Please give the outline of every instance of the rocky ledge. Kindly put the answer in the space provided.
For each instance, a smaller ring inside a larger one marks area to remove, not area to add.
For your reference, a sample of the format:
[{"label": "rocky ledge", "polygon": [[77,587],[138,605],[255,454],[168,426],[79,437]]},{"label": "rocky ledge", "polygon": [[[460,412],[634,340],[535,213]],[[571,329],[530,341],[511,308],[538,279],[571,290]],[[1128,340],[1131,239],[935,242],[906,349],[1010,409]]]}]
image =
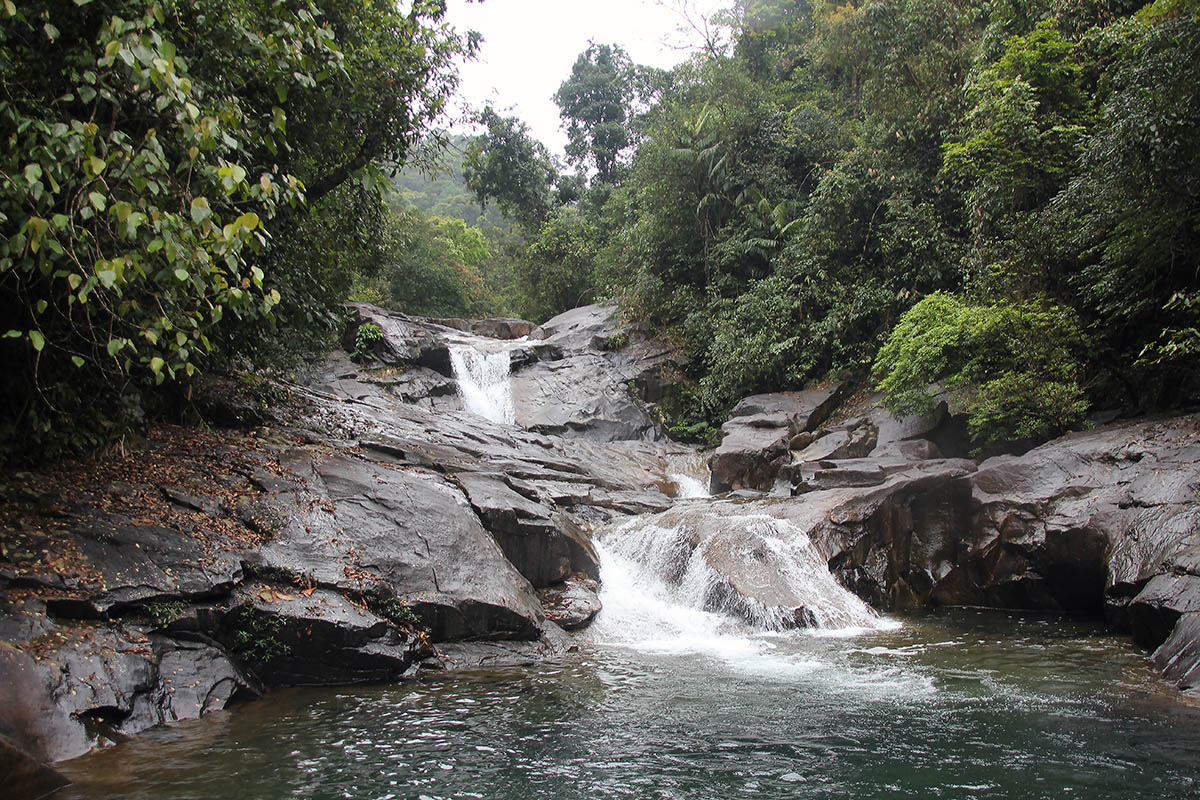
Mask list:
[{"label": "rocky ledge", "polygon": [[[433,670],[491,665],[551,656],[572,646],[565,630],[584,626],[598,611],[596,556],[587,531],[615,515],[665,509],[673,492],[666,459],[673,451],[647,409],[660,382],[667,351],[621,323],[612,308],[588,307],[537,328],[513,320],[443,325],[358,306],[348,339],[353,350],[356,327],[372,320],[384,332],[371,355],[334,354],[301,383],[280,387],[249,377],[200,399],[212,417],[243,426],[205,431],[158,426],[127,451],[41,473],[8,476],[0,526],[0,745],[36,779],[42,762],[70,758],[156,725],[193,718],[274,687],[393,680]],[[522,408],[521,425],[492,424],[461,409],[447,352],[450,346],[492,347],[512,347]]]},{"label": "rocky ledge", "polygon": [[[942,406],[933,416],[896,418],[869,398],[858,405],[865,413],[815,425],[830,390],[748,397],[724,429],[726,437],[711,459],[714,486],[757,488],[736,492],[739,513],[767,515],[791,523],[793,536],[806,537],[821,550],[835,576],[878,610],[913,609],[936,605],[960,605],[1101,615],[1153,653],[1153,660],[1182,690],[1200,693],[1200,413],[1110,424],[1057,439],[1020,455],[995,456],[980,462],[967,458],[962,424]],[[739,561],[719,561],[731,588],[749,582]]]},{"label": "rocky ledge", "polygon": [[[196,399],[221,429],[154,428],[124,451],[40,473],[8,475],[0,494],[0,761],[33,787],[55,779],[41,766],[157,725],[195,717],[274,687],[393,680],[442,669],[488,666],[555,656],[572,647],[569,631],[585,626],[600,610],[592,529],[628,514],[655,515],[685,561],[698,550],[712,574],[711,603],[776,628],[818,623],[819,610],[803,591],[781,591],[786,549],[800,547],[877,610],[969,605],[1105,615],[1148,649],[1166,676],[1189,692],[1200,688],[1200,414],[1113,424],[1063,438],[1016,456],[969,459],[961,422],[943,406],[932,416],[897,419],[868,398],[845,399],[836,387],[747,398],[736,409],[710,462],[715,501],[678,503],[674,459],[692,454],[666,441],[652,411],[673,371],[667,350],[602,306],[577,309],[536,328],[520,321],[423,321],[357,304],[344,346],[300,381],[285,386],[242,377]],[[509,353],[517,424],[492,423],[463,409],[453,365],[457,348]]]}]

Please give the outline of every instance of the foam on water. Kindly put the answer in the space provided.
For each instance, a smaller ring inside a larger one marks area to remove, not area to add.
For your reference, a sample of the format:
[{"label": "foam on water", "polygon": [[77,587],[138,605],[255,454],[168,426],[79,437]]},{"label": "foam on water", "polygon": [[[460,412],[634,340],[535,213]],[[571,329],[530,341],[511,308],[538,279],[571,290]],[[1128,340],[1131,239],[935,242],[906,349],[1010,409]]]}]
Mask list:
[{"label": "foam on water", "polygon": [[[722,519],[716,533],[706,537],[669,513],[651,519],[632,519],[602,535],[597,543],[603,582],[600,596],[604,607],[589,635],[598,645],[623,647],[651,655],[699,655],[746,675],[805,681],[835,669],[812,649],[795,645],[816,636],[852,637],[896,627],[898,623],[881,619],[860,600],[839,585],[805,535],[785,521],[761,515],[733,515]],[[734,613],[728,603],[714,602],[726,580],[709,565],[705,554],[711,538],[731,529],[751,546],[769,551],[777,580],[786,584],[791,597],[801,597],[821,628],[786,629],[786,609],[771,609],[743,598]],[[828,674],[820,679],[890,695],[893,691],[922,692],[929,687],[912,685],[911,676],[855,675]]]}]

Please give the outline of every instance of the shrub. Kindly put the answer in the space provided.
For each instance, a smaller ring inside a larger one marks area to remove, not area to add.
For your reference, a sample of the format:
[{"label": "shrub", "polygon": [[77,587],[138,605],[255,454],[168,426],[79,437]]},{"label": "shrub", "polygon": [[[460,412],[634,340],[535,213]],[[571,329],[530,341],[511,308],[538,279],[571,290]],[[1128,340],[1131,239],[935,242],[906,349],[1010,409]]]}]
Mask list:
[{"label": "shrub", "polygon": [[968,430],[978,443],[1049,438],[1079,425],[1088,407],[1078,380],[1081,356],[1086,344],[1075,314],[1062,306],[1025,304],[973,305],[946,294],[936,293],[925,298],[903,316],[876,357],[873,375],[888,407],[896,412],[931,411],[935,403],[934,393],[938,386],[947,389],[968,414]]}]

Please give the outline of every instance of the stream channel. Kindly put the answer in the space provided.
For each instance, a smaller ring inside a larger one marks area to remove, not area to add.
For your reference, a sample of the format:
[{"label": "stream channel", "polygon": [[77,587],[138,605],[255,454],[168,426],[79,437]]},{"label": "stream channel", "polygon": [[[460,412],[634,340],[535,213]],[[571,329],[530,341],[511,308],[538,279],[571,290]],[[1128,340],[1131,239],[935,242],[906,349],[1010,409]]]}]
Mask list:
[{"label": "stream channel", "polygon": [[[287,690],[195,720],[153,730],[133,741],[58,765],[76,784],[53,796],[58,800],[109,798],[303,798],[307,800],[421,798],[882,798],[1200,798],[1200,711],[1163,683],[1128,639],[1107,635],[1100,624],[994,611],[955,610],[881,618],[839,586],[807,543],[774,528],[780,521],[726,514],[730,525],[759,526],[759,536],[820,627],[782,630],[778,620],[711,610],[712,577],[702,564],[679,559],[670,513],[616,522],[598,534],[604,610],[561,659],[531,666],[437,676],[394,686]],[[511,422],[511,394],[496,386],[505,370],[457,354],[466,403],[494,422]],[[678,505],[719,502],[704,495],[698,460],[680,467]]]}]

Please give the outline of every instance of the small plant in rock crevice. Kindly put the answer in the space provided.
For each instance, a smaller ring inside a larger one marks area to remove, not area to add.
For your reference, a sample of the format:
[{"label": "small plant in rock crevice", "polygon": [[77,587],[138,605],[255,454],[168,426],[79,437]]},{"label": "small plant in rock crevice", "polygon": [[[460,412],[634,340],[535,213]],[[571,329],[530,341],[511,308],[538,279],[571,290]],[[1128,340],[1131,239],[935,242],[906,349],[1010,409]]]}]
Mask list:
[{"label": "small plant in rock crevice", "polygon": [[244,607],[235,613],[232,651],[240,659],[247,662],[264,664],[290,654],[292,648],[287,643],[280,641],[279,636],[282,632],[284,625],[283,620],[277,616],[260,612],[250,607]]},{"label": "small plant in rock crevice", "polygon": [[170,624],[183,615],[188,605],[182,601],[145,602],[143,609],[147,617],[156,625],[162,627]]},{"label": "small plant in rock crevice", "polygon": [[375,323],[368,322],[359,326],[355,334],[354,349],[352,355],[355,359],[363,359],[372,355],[375,345],[383,339],[382,329]]}]

